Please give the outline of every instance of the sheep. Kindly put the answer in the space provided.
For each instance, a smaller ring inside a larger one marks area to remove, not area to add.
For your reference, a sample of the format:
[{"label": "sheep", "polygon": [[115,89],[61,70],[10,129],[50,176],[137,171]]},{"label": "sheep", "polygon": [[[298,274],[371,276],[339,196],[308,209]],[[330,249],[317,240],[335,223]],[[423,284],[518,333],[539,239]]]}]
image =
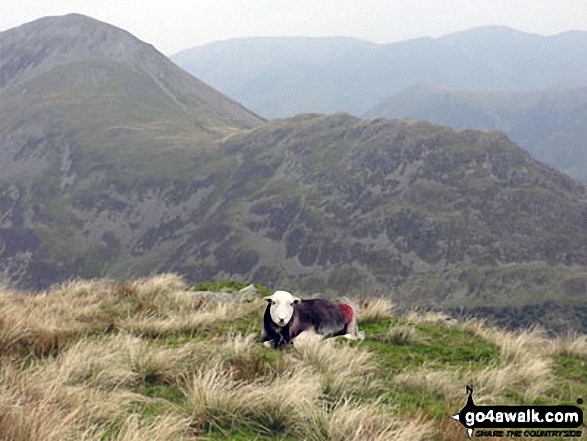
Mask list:
[{"label": "sheep", "polygon": [[325,338],[343,335],[349,339],[364,339],[364,334],[358,330],[356,314],[350,305],[343,303],[337,303],[323,299],[316,299],[302,300],[285,291],[277,291],[272,295],[264,298],[268,303],[264,315],[264,323],[262,335],[262,340],[267,347],[278,348],[293,343],[293,340],[303,332],[312,331]]}]

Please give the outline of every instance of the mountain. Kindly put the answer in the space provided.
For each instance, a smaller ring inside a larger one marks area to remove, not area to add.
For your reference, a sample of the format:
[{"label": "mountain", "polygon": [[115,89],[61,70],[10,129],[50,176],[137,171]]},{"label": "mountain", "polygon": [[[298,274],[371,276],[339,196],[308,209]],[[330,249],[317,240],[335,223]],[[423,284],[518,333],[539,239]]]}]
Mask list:
[{"label": "mountain", "polygon": [[584,186],[534,159],[500,132],[462,131],[415,120],[365,120],[345,114],[325,115],[312,114],[266,122],[181,70],[152,48],[119,29],[79,15],[45,19],[2,34],[2,88],[0,104],[0,268],[5,284],[36,290],[72,278],[110,277],[121,280],[159,272],[177,272],[189,282],[224,280],[253,281],[305,294],[321,291],[339,294],[363,292],[391,297],[401,306],[425,305],[439,308],[514,307],[554,302],[574,313],[585,301],[587,281],[587,205]]},{"label": "mountain", "polygon": [[[3,216],[0,222],[0,236],[3,279],[25,286],[39,287],[77,275],[93,276],[110,271],[119,254],[129,254],[128,244],[145,234],[154,223],[177,214],[162,201],[161,193],[169,194],[172,200],[190,200],[193,174],[198,167],[196,154],[209,148],[211,142],[236,131],[258,126],[263,120],[182,70],[153,48],[120,29],[80,15],[43,19],[0,33],[0,197]],[[125,224],[118,221],[122,211],[133,221]],[[115,211],[102,216],[106,207]]]},{"label": "mountain", "polygon": [[390,295],[403,306],[415,303],[439,306],[490,305],[539,303],[547,299],[572,303],[585,297],[583,263],[587,261],[586,247],[587,205],[583,186],[531,157],[500,132],[458,131],[424,122],[379,120],[365,121],[342,113],[333,116],[309,115],[273,122],[223,141],[217,161],[229,159],[235,165],[218,201],[199,221],[190,237],[171,254],[161,269],[178,272],[196,280],[236,278],[307,291],[357,292],[362,290]]},{"label": "mountain", "polygon": [[[125,31],[82,15],[73,14],[62,17],[49,17],[0,33],[2,69],[0,79],[0,90],[4,96],[10,91],[14,94],[28,93],[27,84],[30,88],[44,81],[51,82],[45,87],[94,87],[105,84],[112,87],[117,86],[126,93],[143,93],[150,90],[152,100],[168,100],[180,108],[197,108],[204,119],[209,119],[210,124],[219,123],[224,126],[228,121],[236,126],[249,127],[259,123],[259,119],[247,110],[175,66],[163,55],[147,44],[140,41]],[[120,84],[111,84],[124,75],[124,80],[119,80]],[[69,82],[63,81],[66,72]]]},{"label": "mountain", "polygon": [[524,33],[509,28],[496,26],[476,28],[435,39],[423,38],[388,44],[374,44],[350,38],[248,38],[216,42],[185,50],[172,56],[173,60],[188,71],[267,118],[289,117],[306,112],[348,112],[359,116],[380,103],[383,99],[408,87],[422,84],[463,88],[533,90],[537,89],[587,86],[587,32],[569,32],[548,37]]},{"label": "mountain", "polygon": [[482,66],[475,66],[457,52],[428,38],[418,39],[390,45],[378,45],[350,38],[250,38],[217,42],[183,51],[171,57],[174,61],[187,70],[267,118],[290,117],[300,113],[311,112],[333,113],[341,111],[360,114],[395,90],[410,86],[414,81],[431,82],[440,77],[449,82],[453,76],[466,83],[482,71]]},{"label": "mountain", "polygon": [[536,92],[473,90],[425,86],[415,86],[395,94],[365,113],[365,117],[408,118],[423,119],[461,129],[501,130],[526,149],[534,156],[579,180],[587,183],[587,145],[585,141],[587,134],[587,88]]}]

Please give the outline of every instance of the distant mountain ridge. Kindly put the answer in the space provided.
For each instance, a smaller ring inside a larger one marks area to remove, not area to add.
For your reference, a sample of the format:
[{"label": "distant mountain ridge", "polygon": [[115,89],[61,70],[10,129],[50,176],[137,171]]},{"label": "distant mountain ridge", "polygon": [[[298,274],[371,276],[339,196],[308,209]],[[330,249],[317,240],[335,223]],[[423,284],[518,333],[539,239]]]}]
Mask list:
[{"label": "distant mountain ridge", "polygon": [[587,32],[578,31],[549,36],[529,34],[504,27],[482,27],[452,34],[437,39],[423,38],[388,44],[375,44],[349,38],[260,38],[238,39],[212,43],[179,52],[170,58],[188,71],[267,118],[287,117],[306,112],[347,112],[360,115],[381,102],[384,98],[411,86],[424,84],[467,88],[533,90],[537,89],[587,86]]}]

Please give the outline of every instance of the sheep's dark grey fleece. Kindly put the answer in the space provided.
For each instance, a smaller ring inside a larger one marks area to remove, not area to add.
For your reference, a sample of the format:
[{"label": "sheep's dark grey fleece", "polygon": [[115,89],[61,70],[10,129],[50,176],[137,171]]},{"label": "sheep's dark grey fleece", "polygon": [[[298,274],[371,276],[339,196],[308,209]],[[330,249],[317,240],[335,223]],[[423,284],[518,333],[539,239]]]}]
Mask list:
[{"label": "sheep's dark grey fleece", "polygon": [[268,304],[264,314],[263,341],[269,341],[275,349],[290,344],[294,338],[304,331],[311,329],[318,334],[326,338],[342,335],[349,333],[358,338],[357,333],[356,318],[354,314],[349,314],[350,305],[336,303],[325,299],[307,299],[294,304],[294,311],[291,319],[285,326],[280,326],[273,322],[270,313],[270,304]]}]

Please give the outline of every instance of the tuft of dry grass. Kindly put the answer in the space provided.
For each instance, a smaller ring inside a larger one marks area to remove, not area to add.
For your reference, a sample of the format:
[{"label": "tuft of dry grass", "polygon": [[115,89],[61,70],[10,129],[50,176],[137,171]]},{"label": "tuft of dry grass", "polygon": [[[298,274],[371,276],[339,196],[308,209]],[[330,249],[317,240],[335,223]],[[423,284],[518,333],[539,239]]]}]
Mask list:
[{"label": "tuft of dry grass", "polygon": [[258,302],[253,302],[248,304],[236,304],[228,303],[210,304],[195,310],[181,310],[175,313],[167,313],[163,312],[155,313],[151,312],[133,316],[121,320],[117,326],[121,329],[134,334],[147,336],[156,338],[181,334],[192,335],[207,329],[222,322],[230,322],[239,319],[256,310],[260,307]]},{"label": "tuft of dry grass", "polygon": [[35,296],[13,293],[0,293],[0,349],[3,354],[32,354],[37,356],[54,355],[60,352],[71,340],[94,334],[104,333],[117,329],[123,329],[134,333],[158,336],[179,333],[191,333],[217,322],[233,320],[243,315],[243,308],[249,313],[250,305],[236,308],[230,305],[205,305],[190,292],[181,278],[172,274],[165,274],[120,285],[108,280],[74,281],[67,282],[51,290]]},{"label": "tuft of dry grass", "polygon": [[554,341],[554,353],[563,355],[574,356],[582,358],[587,358],[587,335],[579,335],[574,333],[570,333],[566,335],[559,338]]},{"label": "tuft of dry grass", "polygon": [[316,425],[323,412],[321,400],[323,398],[320,377],[307,369],[297,368],[284,373],[276,377],[269,383],[253,383],[250,395],[252,406],[252,418],[261,426],[263,431],[267,433],[280,432],[290,433],[295,436],[305,438],[316,429]]},{"label": "tuft of dry grass", "polygon": [[477,373],[469,374],[471,384],[478,385],[479,393],[488,395],[486,401],[495,402],[502,399],[507,390],[515,390],[527,401],[531,401],[550,390],[553,385],[553,378],[551,369],[552,363],[550,359],[539,357],[530,357],[526,359],[521,359],[511,362],[506,362],[496,366],[490,366]]},{"label": "tuft of dry grass", "polygon": [[509,390],[517,391],[525,399],[530,401],[551,389],[553,384],[552,365],[551,355],[553,350],[552,344],[539,329],[524,330],[514,332],[488,327],[483,323],[476,320],[472,320],[457,325],[498,346],[500,350],[500,360],[481,370],[462,369],[447,371],[432,367],[426,366],[411,372],[403,372],[395,377],[395,382],[424,390],[448,400],[458,400],[463,383],[473,385],[476,396],[480,402],[497,402],[504,398],[505,393]]},{"label": "tuft of dry grass", "polygon": [[98,302],[94,303],[86,301],[77,297],[68,298],[55,295],[44,294],[33,297],[22,295],[11,295],[0,300],[0,344],[4,353],[30,353],[40,356],[56,353],[72,338],[99,332],[104,332],[112,325],[112,321],[100,307]]},{"label": "tuft of dry grass", "polygon": [[359,301],[359,307],[357,313],[358,321],[375,321],[391,317],[394,306],[390,300],[382,298],[364,298]]},{"label": "tuft of dry grass", "polygon": [[341,400],[334,407],[327,417],[325,427],[326,436],[320,439],[331,441],[385,441],[389,440],[410,441],[415,441],[427,439],[432,435],[432,425],[421,417],[413,420],[404,420],[391,416],[391,410],[385,408],[376,403],[362,404],[354,403],[348,400]]},{"label": "tuft of dry grass", "polygon": [[43,362],[26,368],[3,372],[3,381],[0,387],[0,407],[4,410],[0,416],[0,435],[3,439],[18,440],[40,439],[51,440],[100,439],[99,432],[105,430],[108,424],[114,425],[117,418],[124,418],[132,402],[138,402],[146,398],[124,390],[101,391],[79,384],[69,384],[67,376],[60,376],[59,370],[53,369],[43,370]]},{"label": "tuft of dry grass", "polygon": [[222,366],[218,365],[195,373],[181,388],[186,397],[192,424],[204,430],[209,426],[219,428],[242,426],[249,426],[266,433],[283,432],[294,434],[306,434],[320,409],[319,402],[321,395],[319,379],[309,371],[297,369],[275,378],[269,382],[260,381],[248,382],[235,380],[232,372],[224,370]]},{"label": "tuft of dry grass", "polygon": [[397,375],[392,379],[395,383],[401,386],[406,386],[413,387],[418,389],[438,396],[444,399],[452,400],[461,395],[459,392],[462,388],[462,381],[458,372],[454,370],[442,370],[425,365],[417,369],[409,371],[405,371]]},{"label": "tuft of dry grass", "polygon": [[554,342],[546,337],[546,333],[541,328],[535,328],[513,331],[509,331],[488,326],[482,321],[474,319],[470,319],[458,325],[460,329],[468,331],[481,338],[489,342],[494,344],[500,348],[502,359],[506,358],[512,361],[530,356],[547,356],[552,354],[554,350]]},{"label": "tuft of dry grass", "polygon": [[177,349],[172,349],[156,346],[135,336],[119,334],[114,336],[98,340],[81,340],[55,358],[38,365],[39,371],[45,375],[69,385],[80,385],[107,390],[114,390],[121,387],[130,388],[154,379],[165,380],[170,380],[174,379],[186,371],[192,362],[197,348],[196,345],[186,345]]},{"label": "tuft of dry grass", "polygon": [[184,440],[193,439],[192,432],[189,419],[179,415],[171,413],[156,417],[149,421],[145,421],[138,415],[134,414],[129,416],[122,425],[119,432],[113,439],[116,441],[142,441],[147,440],[151,441]]},{"label": "tuft of dry grass", "polygon": [[304,364],[320,375],[325,393],[335,399],[340,399],[353,392],[364,391],[378,386],[374,379],[377,369],[377,365],[371,353],[361,349],[342,344],[334,340],[308,341],[302,346],[297,348],[295,355]]},{"label": "tuft of dry grass", "polygon": [[[431,424],[421,419],[406,421],[393,416],[393,411],[377,402],[365,403],[354,402],[347,398],[340,399],[327,406],[323,400],[321,375],[305,366],[296,365],[289,371],[269,381],[244,382],[235,380],[232,372],[217,366],[195,373],[182,389],[189,404],[189,414],[193,425],[204,432],[209,426],[221,428],[247,426],[268,434],[281,433],[302,439],[319,441],[324,440],[422,440],[431,434]],[[334,363],[326,362],[330,369]]]},{"label": "tuft of dry grass", "polygon": [[406,316],[410,323],[422,323],[446,326],[471,333],[497,346],[500,351],[500,360],[482,369],[461,368],[448,371],[425,365],[414,371],[403,372],[394,378],[395,383],[418,388],[450,401],[457,401],[462,399],[461,389],[463,384],[473,385],[478,402],[500,402],[508,391],[515,391],[527,400],[532,400],[551,389],[553,384],[552,365],[553,342],[546,337],[544,332],[538,328],[515,331],[507,331],[488,326],[483,320],[469,319],[463,322],[459,322],[442,313],[429,313],[421,314],[413,311]]},{"label": "tuft of dry grass", "polygon": [[247,393],[247,386],[244,382],[234,380],[232,373],[224,370],[220,365],[208,369],[197,371],[190,379],[186,379],[181,389],[185,396],[188,404],[188,411],[191,422],[198,428],[203,428],[207,425],[219,427],[232,427],[247,423],[247,412],[250,398]]},{"label": "tuft of dry grass", "polygon": [[424,343],[425,341],[422,336],[414,326],[404,325],[392,325],[384,335],[382,340],[388,343],[396,345],[419,345]]}]

